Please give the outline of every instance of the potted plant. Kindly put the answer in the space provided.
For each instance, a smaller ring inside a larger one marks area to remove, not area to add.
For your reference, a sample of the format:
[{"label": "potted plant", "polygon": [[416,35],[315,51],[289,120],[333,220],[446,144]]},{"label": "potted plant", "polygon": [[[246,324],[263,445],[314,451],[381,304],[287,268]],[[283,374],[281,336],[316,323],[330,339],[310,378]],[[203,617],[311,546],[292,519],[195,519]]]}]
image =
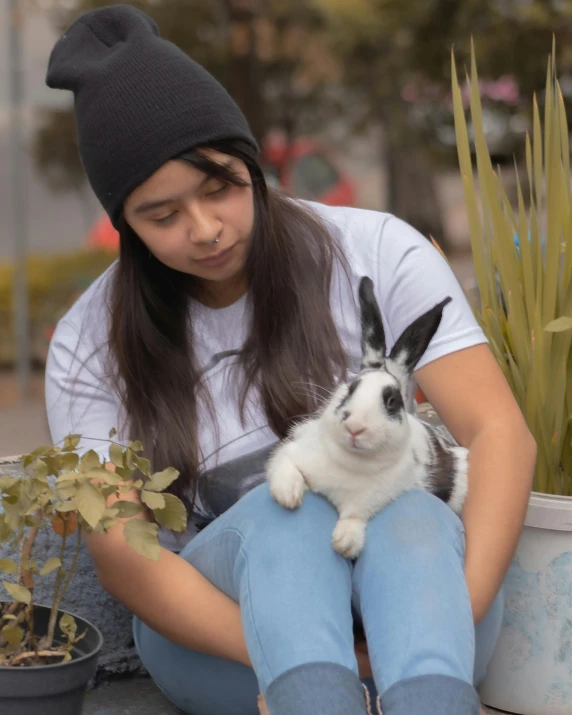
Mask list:
[{"label": "potted plant", "polygon": [[[87,684],[95,673],[98,654],[103,642],[101,632],[86,620],[61,611],[60,604],[73,576],[84,533],[105,533],[122,519],[126,541],[134,550],[151,559],[159,559],[158,524],[179,532],[186,528],[187,516],[183,503],[176,496],[161,493],[177,478],[178,472],[173,467],[151,474],[149,461],[139,454],[144,450],[140,442],[130,442],[126,448],[111,440],[116,433],[114,429],[110,433],[110,459],[116,470],[106,468],[106,461],[92,450],[80,456],[77,450],[81,435],[70,435],[63,440],[63,446],[40,447],[23,458],[23,468],[20,474],[0,476],[0,543],[16,558],[0,558],[0,571],[10,579],[2,579],[2,586],[11,600],[0,602],[0,712],[12,715],[31,715],[40,712],[44,715],[76,715],[81,712]],[[34,558],[34,547],[39,531],[52,528],[60,538],[58,552],[38,564]],[[34,587],[38,578],[53,578],[53,596],[50,603],[41,605],[34,602]],[[106,507],[106,500],[112,493],[120,497],[132,488],[138,490],[144,507],[121,498],[110,507]],[[155,522],[132,518],[146,508],[152,512]],[[75,541],[71,555],[66,549],[69,539]]]},{"label": "potted plant", "polygon": [[[459,162],[462,175],[478,289],[475,312],[487,336],[490,346],[510,385],[539,447],[533,490],[523,532],[505,584],[506,604],[501,636],[481,692],[482,701],[501,710],[528,715],[569,715],[572,711],[572,277],[572,202],[568,124],[562,96],[556,76],[554,46],[548,63],[543,126],[535,96],[532,137],[526,136],[526,177],[516,169],[518,205],[513,209],[504,190],[500,172],[493,169],[484,134],[475,57],[473,49],[470,77],[470,110],[475,136],[478,193],[475,185],[466,120],[453,56],[452,61],[452,87]],[[522,192],[522,178],[527,179],[528,191]]]}]

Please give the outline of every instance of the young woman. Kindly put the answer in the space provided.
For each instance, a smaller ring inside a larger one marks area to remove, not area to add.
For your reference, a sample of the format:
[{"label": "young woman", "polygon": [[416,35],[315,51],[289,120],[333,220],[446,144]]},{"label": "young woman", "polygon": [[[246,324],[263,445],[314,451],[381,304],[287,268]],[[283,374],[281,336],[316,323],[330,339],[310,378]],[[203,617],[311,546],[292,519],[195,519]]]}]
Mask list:
[{"label": "young woman", "polygon": [[[523,522],[536,449],[510,391],[447,264],[426,239],[397,218],[377,212],[312,205],[285,198],[267,187],[257,161],[257,146],[239,109],[212,76],[160,36],[152,20],[131,7],[115,6],[88,13],[73,24],[54,47],[48,71],[48,86],[74,91],[80,153],[91,185],[120,233],[120,259],[93,284],[59,323],[50,348],[46,377],[47,408],[53,441],[75,431],[91,439],[81,444],[107,456],[109,429],[119,427],[119,440],[141,439],[156,470],[172,465],[182,473],[172,489],[189,507],[190,527],[184,536],[162,531],[159,562],[140,556],[125,543],[121,526],[86,539],[101,585],[133,612],[136,646],[155,683],[183,710],[194,715],[256,715],[258,694],[263,692],[271,715],[350,715],[367,712],[361,678],[372,673],[385,715],[475,715],[480,709],[475,687],[483,677],[500,628],[502,601],[499,591]],[[264,483],[264,464],[273,445],[297,419],[317,409],[320,393],[360,364],[359,324],[355,296],[360,275],[372,277],[386,327],[388,347],[411,321],[448,294],[454,299],[417,370],[415,379],[459,443],[470,447],[470,484],[463,522],[437,498],[416,490],[400,498],[370,521],[365,551],[353,563],[333,551],[330,538],[337,513],[324,499],[308,493],[300,509],[289,512],[272,500]],[[355,643],[352,620],[363,623],[368,643]]]}]

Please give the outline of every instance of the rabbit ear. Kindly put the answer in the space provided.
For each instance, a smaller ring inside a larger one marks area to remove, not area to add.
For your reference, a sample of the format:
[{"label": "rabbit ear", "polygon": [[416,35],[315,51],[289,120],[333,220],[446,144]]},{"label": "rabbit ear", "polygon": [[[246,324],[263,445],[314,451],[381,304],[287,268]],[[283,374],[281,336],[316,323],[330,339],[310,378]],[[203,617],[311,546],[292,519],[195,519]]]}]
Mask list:
[{"label": "rabbit ear", "polygon": [[452,300],[449,296],[415,320],[409,327],[405,329],[392,348],[389,358],[399,369],[400,377],[408,380],[411,376],[415,367],[425,352],[431,340],[439,327],[442,317],[444,307]]},{"label": "rabbit ear", "polygon": [[361,369],[372,368],[380,368],[384,365],[386,356],[386,347],[384,330],[380,311],[374,294],[373,283],[369,277],[362,277],[359,286],[359,295],[361,315],[361,342],[362,356]]}]

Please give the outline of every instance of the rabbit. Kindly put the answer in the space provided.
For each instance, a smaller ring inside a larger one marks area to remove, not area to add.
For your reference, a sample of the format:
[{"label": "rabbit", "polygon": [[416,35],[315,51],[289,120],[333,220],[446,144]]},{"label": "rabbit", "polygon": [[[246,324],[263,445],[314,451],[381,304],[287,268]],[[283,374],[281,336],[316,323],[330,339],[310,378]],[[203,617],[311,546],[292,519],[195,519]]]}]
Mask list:
[{"label": "rabbit", "polygon": [[273,451],[267,463],[266,474],[271,495],[281,505],[292,510],[300,506],[307,488],[322,495],[337,508],[339,517],[332,536],[333,547],[346,558],[356,559],[363,549],[368,520],[394,499],[412,488],[423,488],[446,503],[460,515],[467,493],[468,450],[458,445],[444,428],[431,426],[405,410],[405,396],[415,367],[427,348],[440,323],[444,308],[452,299],[447,297],[412,323],[401,335],[387,356],[384,329],[371,278],[363,277],[359,286],[362,360],[358,376],[349,383],[342,382],[317,414],[299,423]]}]

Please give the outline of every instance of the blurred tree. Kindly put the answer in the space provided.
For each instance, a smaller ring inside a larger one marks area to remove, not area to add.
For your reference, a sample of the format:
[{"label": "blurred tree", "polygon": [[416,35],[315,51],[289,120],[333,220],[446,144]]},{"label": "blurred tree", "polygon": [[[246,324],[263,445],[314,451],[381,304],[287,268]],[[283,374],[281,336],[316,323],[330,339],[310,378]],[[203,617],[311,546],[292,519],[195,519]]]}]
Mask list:
[{"label": "blurred tree", "polygon": [[76,189],[84,183],[85,176],[75,140],[76,131],[74,115],[69,109],[59,109],[45,110],[40,112],[37,132],[35,136],[33,149],[36,164],[50,187],[55,191],[65,191]]},{"label": "blurred tree", "polygon": [[361,121],[382,124],[384,132],[382,164],[388,168],[388,201],[390,210],[411,223],[425,234],[432,234],[445,250],[449,248],[435,187],[433,164],[426,137],[411,122],[411,105],[404,100],[404,88],[418,87],[422,92],[430,87],[436,107],[450,95],[450,51],[454,46],[457,63],[461,66],[469,61],[470,38],[474,36],[481,78],[514,74],[526,99],[545,82],[546,58],[551,48],[551,35],[555,32],[559,54],[559,70],[568,72],[572,67],[571,33],[572,1],[565,0],[314,0],[326,15],[328,37],[332,54],[343,59],[343,83],[349,96],[365,110]]}]

